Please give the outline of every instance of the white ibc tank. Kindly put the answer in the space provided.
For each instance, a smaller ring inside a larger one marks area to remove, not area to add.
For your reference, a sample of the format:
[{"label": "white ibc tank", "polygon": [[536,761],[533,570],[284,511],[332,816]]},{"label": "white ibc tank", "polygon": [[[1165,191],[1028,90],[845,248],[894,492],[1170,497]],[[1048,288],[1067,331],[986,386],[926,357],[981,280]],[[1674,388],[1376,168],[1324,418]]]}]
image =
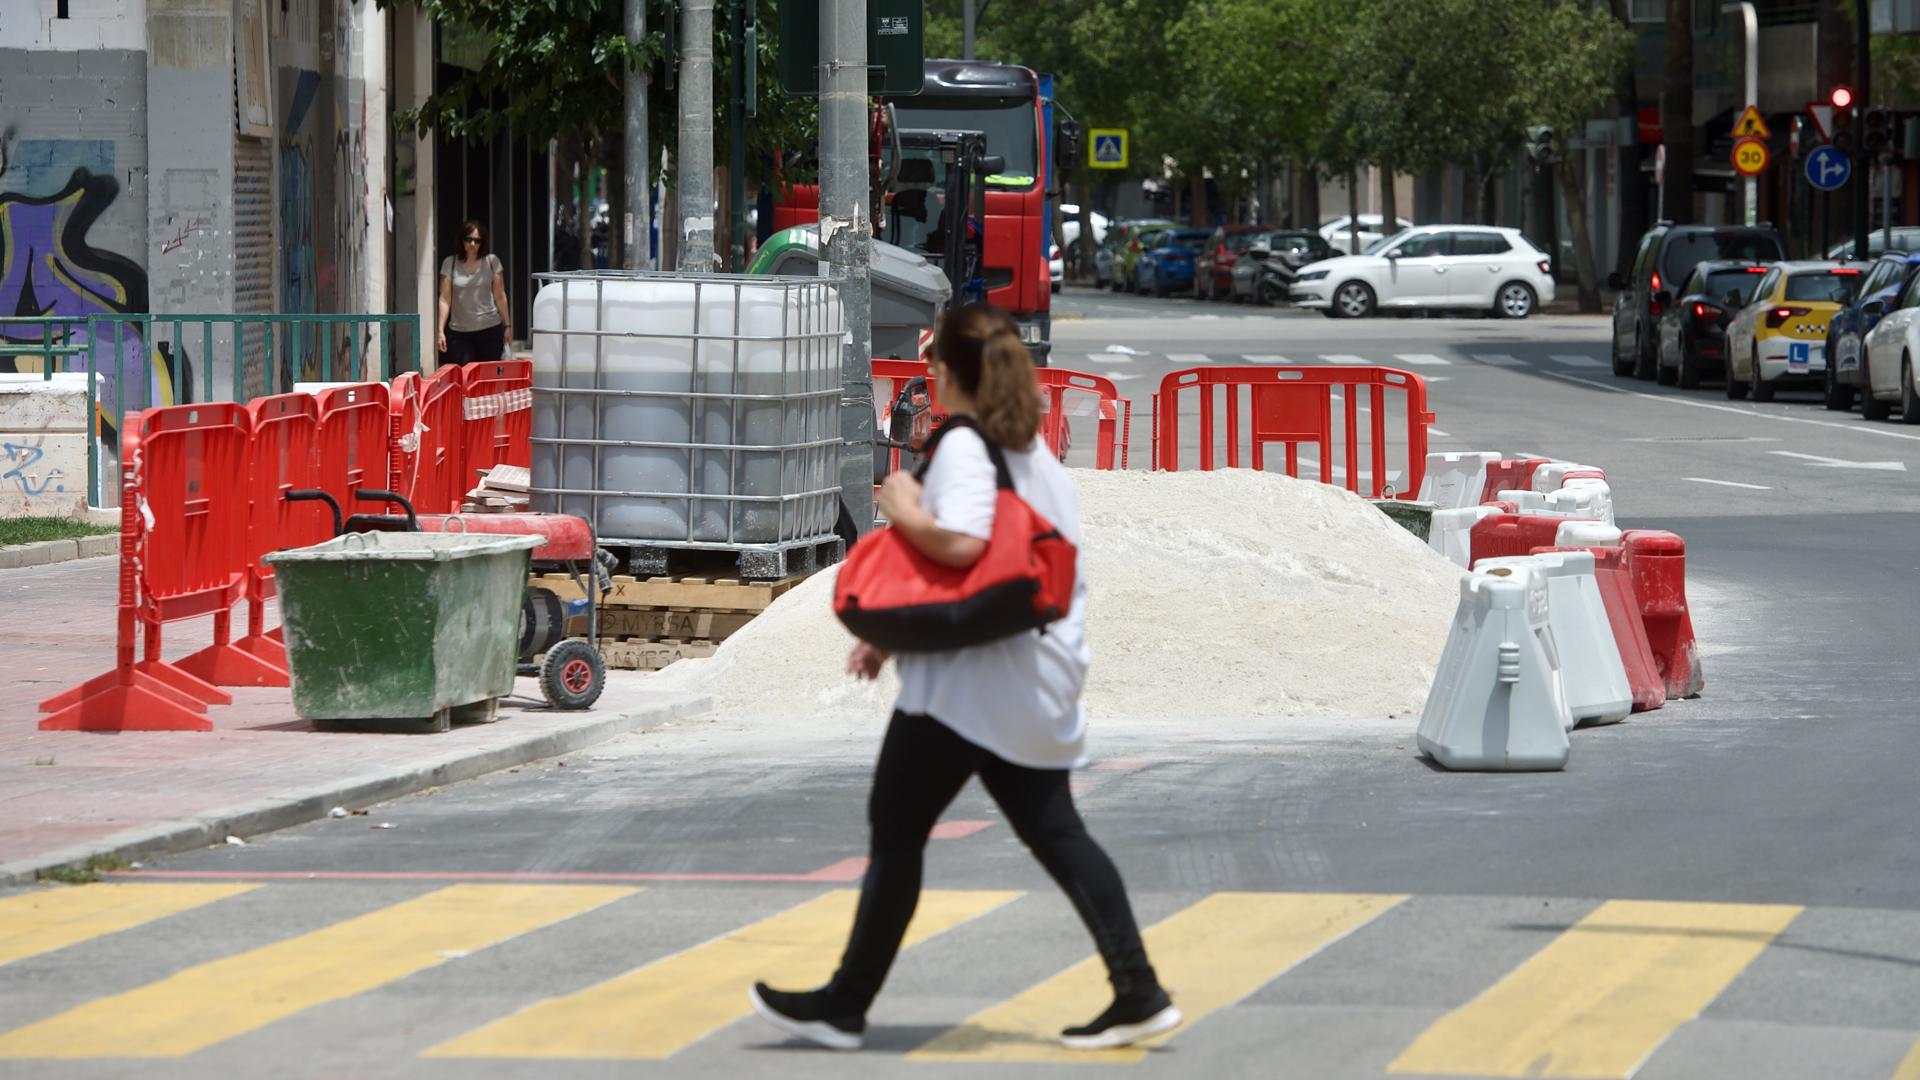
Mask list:
[{"label": "white ibc tank", "polygon": [[1463,575],[1459,607],[1418,728],[1418,746],[1445,768],[1459,770],[1531,771],[1564,769],[1569,753],[1567,730],[1571,726],[1550,619],[1547,579],[1536,566],[1516,565]]},{"label": "white ibc tank", "polygon": [[836,287],[820,278],[590,272],[546,275],[533,304],[533,444],[531,482],[535,508],[586,516],[604,542],[725,547],[767,544],[832,535],[838,509],[838,406],[845,322]]},{"label": "white ibc tank", "polygon": [[1556,551],[1521,557],[1490,558],[1475,563],[1474,570],[1484,572],[1500,566],[1536,565],[1548,580],[1550,618],[1571,724],[1594,726],[1621,722],[1632,712],[1632,692],[1595,577],[1594,558],[1590,551]]}]

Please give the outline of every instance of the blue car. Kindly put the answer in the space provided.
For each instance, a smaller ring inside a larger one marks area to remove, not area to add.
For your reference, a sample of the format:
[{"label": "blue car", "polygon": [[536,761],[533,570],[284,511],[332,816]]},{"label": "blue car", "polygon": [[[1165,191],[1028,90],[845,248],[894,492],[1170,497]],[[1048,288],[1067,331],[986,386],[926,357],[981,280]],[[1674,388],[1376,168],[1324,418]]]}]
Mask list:
[{"label": "blue car", "polygon": [[1920,254],[1889,252],[1876,258],[1857,291],[1853,302],[1842,307],[1829,323],[1826,355],[1829,359],[1825,377],[1825,406],[1830,410],[1845,411],[1851,408],[1862,385],[1863,374],[1860,362],[1863,339],[1893,304],[1894,299],[1920,269]]},{"label": "blue car", "polygon": [[1163,230],[1153,237],[1153,246],[1142,251],[1135,265],[1137,291],[1165,297],[1171,291],[1191,288],[1195,281],[1195,260],[1200,247],[1206,243],[1212,232],[1209,228],[1173,228]]}]

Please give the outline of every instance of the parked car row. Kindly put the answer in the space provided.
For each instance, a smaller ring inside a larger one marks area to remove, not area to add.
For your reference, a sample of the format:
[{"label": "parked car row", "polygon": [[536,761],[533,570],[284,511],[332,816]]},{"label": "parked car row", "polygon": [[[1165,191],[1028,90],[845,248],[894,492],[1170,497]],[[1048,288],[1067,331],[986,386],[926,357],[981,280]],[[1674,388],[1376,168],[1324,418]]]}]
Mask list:
[{"label": "parked car row", "polygon": [[1844,412],[1858,400],[1866,419],[1885,419],[1897,409],[1903,422],[1920,424],[1920,390],[1914,370],[1920,358],[1920,255],[1897,250],[1880,253],[1869,263],[1833,259],[1787,260],[1778,232],[1769,227],[1680,226],[1661,221],[1644,236],[1629,274],[1612,282],[1619,291],[1613,314],[1613,369],[1616,376],[1648,378],[1690,389],[1710,378],[1723,379],[1727,399],[1769,401],[1783,388],[1806,387],[1820,391],[1827,409]]}]

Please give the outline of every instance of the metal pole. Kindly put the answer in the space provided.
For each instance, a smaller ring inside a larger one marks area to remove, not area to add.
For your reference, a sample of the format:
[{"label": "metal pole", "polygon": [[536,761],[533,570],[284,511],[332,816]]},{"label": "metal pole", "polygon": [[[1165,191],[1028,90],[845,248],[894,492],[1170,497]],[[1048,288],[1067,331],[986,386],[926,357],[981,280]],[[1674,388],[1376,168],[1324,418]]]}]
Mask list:
[{"label": "metal pole", "polygon": [[679,84],[679,114],[677,168],[681,242],[677,266],[681,271],[712,272],[715,268],[714,234],[713,89],[713,0],[682,0],[683,12]]},{"label": "metal pole", "polygon": [[[1860,124],[1856,124],[1854,169],[1855,187],[1853,236],[1855,257],[1865,260],[1869,248],[1870,216],[1869,161]],[[1856,116],[1864,119],[1866,109],[1872,101],[1870,46],[1871,40],[1869,0],[1855,0],[1856,43],[1858,72],[1857,95],[1853,106]]]},{"label": "metal pole", "polygon": [[871,369],[870,272],[872,231],[869,218],[867,94],[866,0],[823,0],[820,47],[820,207],[822,238],[844,307],[849,339],[843,352],[840,475],[843,505],[862,534],[871,528],[874,518],[872,494],[874,415]]},{"label": "metal pole", "polygon": [[1884,234],[1883,248],[1890,251],[1894,250],[1892,236],[1891,162],[1880,164],[1882,195],[1882,214]]},{"label": "metal pole", "polygon": [[[1738,9],[1741,14],[1744,26],[1745,70],[1745,103],[1750,108],[1757,108],[1758,90],[1758,26],[1756,9],[1749,0],[1742,0],[1737,4],[1728,4],[1724,10]],[[1749,175],[1744,182],[1744,223],[1749,226],[1757,224],[1757,178]]]},{"label": "metal pole", "polygon": [[977,13],[976,6],[977,0],[962,0],[963,14],[963,47],[962,58],[970,60],[975,58],[976,23]]},{"label": "metal pole", "polygon": [[[624,126],[624,167],[627,177],[625,205],[621,225],[623,232],[624,267],[631,270],[647,270],[651,264],[649,246],[650,179],[647,114],[648,71],[629,66],[624,74],[625,107]],[[637,46],[644,41],[647,0],[625,0],[625,36],[628,44]],[[589,223],[581,220],[577,225],[586,265],[591,265],[589,246],[591,242]]]},{"label": "metal pole", "polygon": [[731,0],[731,37],[732,45],[729,114],[730,137],[729,202],[729,227],[730,247],[728,270],[738,273],[745,271],[745,198],[746,182],[745,113],[747,86],[747,64],[750,56],[746,39],[746,6],[753,0]]}]

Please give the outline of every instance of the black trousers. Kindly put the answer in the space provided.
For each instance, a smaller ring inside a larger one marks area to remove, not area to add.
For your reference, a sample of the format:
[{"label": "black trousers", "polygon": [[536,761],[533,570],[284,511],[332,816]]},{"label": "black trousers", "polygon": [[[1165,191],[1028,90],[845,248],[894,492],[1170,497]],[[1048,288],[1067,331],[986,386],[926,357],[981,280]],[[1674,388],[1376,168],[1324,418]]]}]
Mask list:
[{"label": "black trousers", "polygon": [[828,990],[847,1012],[864,1015],[885,980],[916,907],[921,887],[924,849],[935,822],[970,777],[977,774],[1018,835],[1068,897],[1092,935],[1117,994],[1148,992],[1157,986],[1120,876],[1112,861],[1088,833],[1072,802],[1067,770],[1042,770],[1013,765],[968,741],[930,716],[895,712],[882,745],[869,804],[870,856],[849,944]]},{"label": "black trousers", "polygon": [[473,331],[460,331],[449,328],[446,333],[448,347],[446,352],[440,355],[439,362],[442,365],[497,361],[505,358],[505,328],[503,322],[493,326]]}]

